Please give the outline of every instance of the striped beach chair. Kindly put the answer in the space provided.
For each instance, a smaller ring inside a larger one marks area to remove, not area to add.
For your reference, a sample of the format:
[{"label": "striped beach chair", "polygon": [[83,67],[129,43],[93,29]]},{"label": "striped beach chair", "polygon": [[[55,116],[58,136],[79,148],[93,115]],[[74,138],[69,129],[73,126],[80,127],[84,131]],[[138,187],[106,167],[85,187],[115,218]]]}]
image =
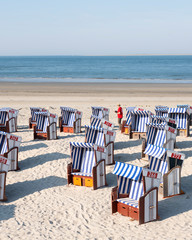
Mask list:
[{"label": "striped beach chair", "polygon": [[188,137],[189,135],[189,112],[187,108],[169,108],[168,111],[168,117],[173,119],[177,121],[178,125],[177,124],[178,131],[177,131],[179,136],[184,136]]},{"label": "striped beach chair", "polygon": [[68,184],[73,184],[79,186],[84,186],[91,187],[95,190],[100,187],[107,185],[106,181],[105,156],[105,151],[106,151],[104,147],[89,143],[84,143],[72,142],[70,143],[71,155],[71,162],[72,163],[68,164],[67,170],[68,178]]},{"label": "striped beach chair", "polygon": [[9,133],[16,132],[17,130],[17,119],[19,111],[11,108],[1,108],[0,111],[0,131],[8,132]]},{"label": "striped beach chair", "polygon": [[128,134],[130,139],[139,139],[145,137],[146,137],[146,124],[150,122],[151,117],[152,113],[143,109],[139,108],[136,108],[132,111],[130,111],[130,108],[127,108],[127,112],[126,116],[127,120],[125,121],[123,121],[122,128],[121,132],[127,134]]},{"label": "striped beach chair", "polygon": [[177,105],[177,108],[184,108],[188,110],[189,116],[189,126],[192,126],[192,106],[191,106],[187,104],[183,105]]},{"label": "striped beach chair", "polygon": [[82,132],[81,131],[81,126],[82,112],[81,112],[76,109],[71,108],[67,107],[60,107],[61,111],[61,117],[59,117],[59,122],[60,132],[78,133]]},{"label": "striped beach chair", "polygon": [[109,130],[113,130],[114,126],[112,122],[111,124],[111,122],[99,117],[94,116],[92,115],[90,119],[90,125],[95,127],[104,128]]},{"label": "striped beach chair", "polygon": [[20,169],[18,166],[18,157],[19,149],[22,138],[18,136],[16,136],[12,134],[4,132],[0,132],[0,155],[4,156],[5,157],[9,160],[10,164],[9,165],[9,171],[15,171]]},{"label": "striped beach chair", "polygon": [[149,144],[148,145],[144,153],[148,155],[149,163],[149,169],[152,170],[157,171],[162,173],[162,177],[161,181],[163,188],[163,196],[164,198],[184,194],[184,193],[181,189],[181,170],[185,156],[184,154],[180,153],[170,150]]},{"label": "striped beach chair", "polygon": [[97,107],[93,106],[91,107],[92,109],[92,116],[96,116],[97,117],[102,118],[108,121],[109,119],[109,109],[104,107]]},{"label": "striped beach chair", "polygon": [[168,107],[166,106],[155,106],[155,110],[156,116],[163,117],[168,117]]},{"label": "striped beach chair", "polygon": [[5,157],[0,155],[0,201],[6,201],[7,199],[7,198],[5,194],[6,183],[6,179],[7,173],[9,169],[10,161],[6,158]]},{"label": "striped beach chair", "polygon": [[57,139],[57,115],[47,112],[35,112],[36,120],[36,124],[33,129],[34,129],[34,139],[45,139],[50,140]]},{"label": "striped beach chair", "polygon": [[142,158],[144,158],[146,157],[144,153],[145,150],[148,144],[156,145],[157,146],[166,148],[172,150],[174,150],[175,142],[176,144],[177,128],[177,124],[175,120],[168,118],[166,118],[166,122],[165,122],[162,124],[157,124],[149,123],[146,125],[147,127],[146,139],[143,139],[142,142]]},{"label": "striped beach chair", "polygon": [[154,221],[158,219],[158,188],[160,184],[161,174],[160,172],[155,171],[133,165],[119,162],[116,162],[114,169],[113,174],[117,175],[117,187],[113,188],[111,193],[112,203],[112,213],[118,212],[125,216],[131,217],[132,219],[139,220],[139,224],[148,223],[146,222]]},{"label": "striped beach chair", "polygon": [[36,117],[35,112],[47,112],[49,111],[43,108],[37,107],[30,107],[31,117],[29,119],[29,127],[30,129],[34,127],[36,124]]},{"label": "striped beach chair", "polygon": [[114,164],[114,144],[116,133],[113,131],[102,128],[92,127],[94,126],[89,126],[85,125],[85,142],[99,145],[106,148],[106,156],[105,161],[106,165]]}]

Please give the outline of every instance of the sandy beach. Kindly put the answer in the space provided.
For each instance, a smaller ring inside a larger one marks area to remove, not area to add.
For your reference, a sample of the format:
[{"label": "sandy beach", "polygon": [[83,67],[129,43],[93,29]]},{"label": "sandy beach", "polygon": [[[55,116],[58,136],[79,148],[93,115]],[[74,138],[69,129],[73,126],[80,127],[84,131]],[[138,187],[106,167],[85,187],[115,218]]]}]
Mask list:
[{"label": "sandy beach", "polygon": [[[127,136],[120,133],[117,127],[117,120],[115,112],[118,102],[123,106],[125,120],[125,108],[129,106],[141,107],[154,112],[155,105],[165,105],[173,107],[179,104],[192,104],[192,84],[115,84],[45,83],[0,83],[1,94],[0,99],[0,107],[12,107],[20,110],[18,120],[18,131],[16,135],[22,136],[22,142],[19,154],[19,166],[22,170],[15,172],[9,172],[7,176],[6,191],[8,201],[0,204],[0,239],[4,240],[11,239],[54,239],[58,240],[71,239],[192,239],[192,137],[177,137],[177,151],[184,153],[186,157],[182,171],[182,189],[186,194],[164,200],[159,193],[159,212],[160,220],[139,226],[137,221],[131,221],[117,213],[112,216],[111,211],[111,190],[116,184],[116,177],[112,173],[114,166],[107,166],[107,180],[108,186],[94,191],[90,188],[67,185],[67,165],[70,161],[69,141],[84,142],[84,125],[90,123],[91,106],[103,106],[110,109],[110,119],[115,125],[116,134],[115,149],[115,161],[120,161],[142,166],[146,165],[146,162],[141,160],[141,140],[129,140]],[[51,113],[55,113],[60,117],[60,106],[67,106],[77,108],[83,112],[82,133],[76,134],[60,133],[58,128],[58,139],[49,141],[33,140],[33,130],[28,129],[28,120],[30,116],[29,106],[46,107]]]}]

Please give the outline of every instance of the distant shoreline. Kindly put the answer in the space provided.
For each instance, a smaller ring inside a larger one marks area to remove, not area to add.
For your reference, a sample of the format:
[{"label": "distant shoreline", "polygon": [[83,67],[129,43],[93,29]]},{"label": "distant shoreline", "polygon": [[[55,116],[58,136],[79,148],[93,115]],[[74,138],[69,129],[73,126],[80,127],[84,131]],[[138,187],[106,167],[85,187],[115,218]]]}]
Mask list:
[{"label": "distant shoreline", "polygon": [[171,83],[163,84],[149,84],[121,83],[109,83],[111,84],[103,83],[42,83],[34,83],[4,82],[0,82],[1,95],[4,96],[56,96],[67,96],[76,97],[80,96],[91,97],[96,97],[107,96],[111,97],[115,96],[124,97],[157,97],[161,98],[166,97],[192,97],[192,84],[169,84]]}]

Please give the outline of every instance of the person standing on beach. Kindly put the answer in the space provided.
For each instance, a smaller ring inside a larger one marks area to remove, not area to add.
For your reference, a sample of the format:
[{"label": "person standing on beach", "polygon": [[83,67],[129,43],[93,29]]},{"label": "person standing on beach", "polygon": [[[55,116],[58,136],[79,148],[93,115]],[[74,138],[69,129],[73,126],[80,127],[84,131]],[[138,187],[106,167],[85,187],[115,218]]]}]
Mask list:
[{"label": "person standing on beach", "polygon": [[121,129],[121,123],[123,116],[123,110],[120,104],[116,105],[118,106],[118,110],[114,112],[118,113],[117,114],[119,127],[120,131]]}]

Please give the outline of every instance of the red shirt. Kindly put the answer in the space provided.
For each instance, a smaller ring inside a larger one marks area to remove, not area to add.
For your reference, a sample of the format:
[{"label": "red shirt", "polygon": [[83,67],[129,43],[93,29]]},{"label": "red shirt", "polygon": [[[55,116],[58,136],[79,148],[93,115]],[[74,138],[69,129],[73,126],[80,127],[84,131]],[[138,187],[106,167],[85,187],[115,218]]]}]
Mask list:
[{"label": "red shirt", "polygon": [[118,118],[123,118],[123,111],[121,107],[119,107],[117,113]]}]

